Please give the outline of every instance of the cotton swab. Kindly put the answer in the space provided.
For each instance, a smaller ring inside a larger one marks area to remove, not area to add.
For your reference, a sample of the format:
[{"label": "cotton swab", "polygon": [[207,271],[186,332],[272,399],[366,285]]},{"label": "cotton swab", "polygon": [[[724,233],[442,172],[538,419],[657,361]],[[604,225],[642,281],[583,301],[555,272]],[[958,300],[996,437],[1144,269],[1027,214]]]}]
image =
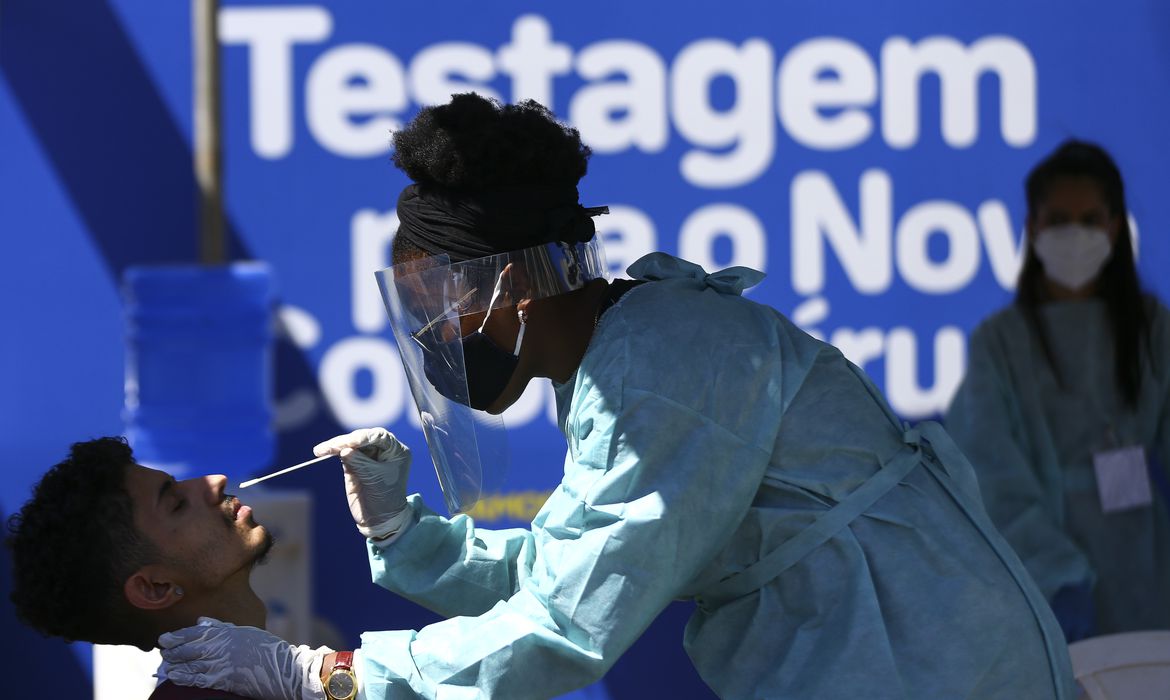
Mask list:
[{"label": "cotton swab", "polygon": [[288,473],[330,458],[337,455],[324,455],[292,466],[261,477],[243,482],[239,486],[240,489],[246,488],[268,479]]}]

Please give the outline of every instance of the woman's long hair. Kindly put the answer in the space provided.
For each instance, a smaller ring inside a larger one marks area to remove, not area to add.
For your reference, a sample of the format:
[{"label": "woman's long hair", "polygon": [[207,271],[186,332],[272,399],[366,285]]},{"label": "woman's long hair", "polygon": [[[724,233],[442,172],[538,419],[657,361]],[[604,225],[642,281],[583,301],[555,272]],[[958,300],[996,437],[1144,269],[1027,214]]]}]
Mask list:
[{"label": "woman's long hair", "polygon": [[[1097,277],[1096,294],[1106,303],[1115,349],[1115,378],[1127,405],[1135,408],[1140,390],[1141,346],[1149,340],[1150,318],[1136,269],[1123,182],[1119,169],[1106,151],[1095,144],[1068,139],[1034,168],[1027,177],[1026,188],[1029,228],[1035,220],[1040,204],[1058,181],[1072,177],[1090,178],[1099,185],[1111,214],[1120,224],[1110,257]],[[1049,338],[1041,321],[1037,307],[1048,298],[1043,267],[1033,250],[1029,239],[1017,287],[1016,301],[1037,334],[1046,359],[1062,383]]]}]

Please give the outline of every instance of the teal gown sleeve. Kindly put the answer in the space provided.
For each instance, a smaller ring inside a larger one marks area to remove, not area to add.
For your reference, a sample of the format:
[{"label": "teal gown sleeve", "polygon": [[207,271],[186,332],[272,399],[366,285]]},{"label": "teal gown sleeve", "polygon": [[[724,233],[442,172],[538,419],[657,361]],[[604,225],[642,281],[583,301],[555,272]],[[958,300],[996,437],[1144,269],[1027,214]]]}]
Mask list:
[{"label": "teal gown sleeve", "polygon": [[384,550],[370,544],[371,569],[376,583],[453,617],[417,631],[368,632],[362,636],[360,672],[364,700],[406,697],[498,697],[516,699],[554,696],[598,680],[671,600],[677,597],[733,533],[749,507],[767,467],[770,450],[717,424],[706,416],[652,392],[624,384],[619,378],[604,392],[592,392],[596,407],[576,410],[564,480],[535,519],[531,532],[478,530],[468,516],[439,517],[415,500],[416,520],[404,536]]},{"label": "teal gown sleeve", "polygon": [[1000,342],[993,328],[986,323],[975,330],[970,339],[967,372],[946,416],[947,429],[975,468],[986,510],[1001,533],[1013,547],[1046,598],[1051,598],[1061,587],[1094,580],[1088,558],[1062,528],[1063,494],[1057,479],[1055,485],[1042,473],[1043,465],[1029,454],[1028,424],[1010,374],[1007,352],[1027,351],[1022,347],[1012,347]]},{"label": "teal gown sleeve", "polygon": [[531,574],[535,558],[534,536],[531,531],[519,528],[500,530],[477,529],[469,516],[461,514],[449,519],[436,515],[417,494],[408,498],[414,514],[413,523],[396,544],[385,548],[367,539],[367,545],[373,578],[376,583],[446,617],[481,615],[498,603],[511,597]]}]

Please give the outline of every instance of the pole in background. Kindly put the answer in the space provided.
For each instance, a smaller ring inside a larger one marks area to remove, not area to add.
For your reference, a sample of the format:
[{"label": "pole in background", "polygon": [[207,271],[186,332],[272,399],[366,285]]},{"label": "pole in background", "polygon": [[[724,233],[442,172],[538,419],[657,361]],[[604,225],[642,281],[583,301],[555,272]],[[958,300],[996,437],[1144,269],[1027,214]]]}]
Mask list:
[{"label": "pole in background", "polygon": [[193,0],[192,9],[194,76],[194,159],[196,180],[199,188],[199,223],[200,257],[203,265],[219,265],[227,262],[222,197],[222,121],[218,19],[219,0]]}]

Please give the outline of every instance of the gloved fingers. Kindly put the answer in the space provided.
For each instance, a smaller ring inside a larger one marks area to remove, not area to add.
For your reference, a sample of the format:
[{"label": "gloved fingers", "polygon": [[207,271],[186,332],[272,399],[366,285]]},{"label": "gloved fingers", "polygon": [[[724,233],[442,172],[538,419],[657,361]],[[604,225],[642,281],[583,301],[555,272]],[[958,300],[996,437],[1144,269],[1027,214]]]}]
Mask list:
[{"label": "gloved fingers", "polygon": [[302,686],[301,699],[308,698],[318,699],[327,697],[320,676],[325,655],[334,651],[326,647],[322,647],[317,650],[312,650],[308,653],[312,654],[308,663],[302,666]]},{"label": "gloved fingers", "polygon": [[184,628],[176,631],[163,633],[158,639],[158,645],[163,651],[186,643],[199,638],[189,632],[194,628]]},{"label": "gloved fingers", "polygon": [[392,483],[397,480],[400,467],[396,462],[383,462],[373,459],[363,451],[351,449],[340,454],[343,467],[347,472],[355,475],[362,484],[388,482]]},{"label": "gloved fingers", "polygon": [[366,428],[362,437],[362,442],[355,447],[379,446],[395,439],[389,431],[382,427]]},{"label": "gloved fingers", "polygon": [[383,428],[366,428],[366,433],[361,444],[353,446],[358,450],[371,458],[380,462],[390,461],[398,458],[403,454],[409,454],[409,449],[391,433]]},{"label": "gloved fingers", "polygon": [[233,626],[211,618],[199,617],[197,625],[176,630],[162,634],[158,640],[160,648],[164,650],[188,643],[207,640],[217,636],[218,631]]},{"label": "gloved fingers", "polygon": [[184,686],[191,686],[201,688],[214,688],[213,681],[203,673],[185,668],[175,667],[165,669],[166,678],[177,685]]},{"label": "gloved fingers", "polygon": [[[369,455],[382,462],[397,461],[404,459],[410,460],[410,449],[393,434],[388,431],[382,430],[383,434],[373,446],[376,451]],[[367,449],[362,450],[369,454],[371,449]]]},{"label": "gloved fingers", "polygon": [[309,654],[318,656],[323,658],[326,655],[335,651],[335,650],[325,644],[314,648],[306,644],[292,646],[295,655]]},{"label": "gloved fingers", "polygon": [[314,455],[319,457],[322,456],[339,454],[343,449],[357,447],[361,442],[365,429],[359,429],[343,435],[340,435],[318,444],[313,449]]},{"label": "gloved fingers", "polygon": [[202,639],[194,642],[180,644],[169,648],[164,648],[160,650],[163,659],[167,664],[178,665],[194,663],[207,657],[208,653],[208,646]]},{"label": "gloved fingers", "polygon": [[188,685],[193,683],[181,683],[179,679],[188,679],[204,684],[197,687],[206,687],[206,683],[210,682],[215,674],[208,673],[211,669],[211,665],[208,661],[197,660],[180,663],[169,662],[165,661],[159,669],[164,672],[165,677],[183,685]]},{"label": "gloved fingers", "polygon": [[320,443],[313,448],[315,456],[337,455],[345,448],[367,448],[365,451],[376,457],[378,452],[382,449],[392,449],[402,444],[389,431],[380,427],[362,428]]}]

